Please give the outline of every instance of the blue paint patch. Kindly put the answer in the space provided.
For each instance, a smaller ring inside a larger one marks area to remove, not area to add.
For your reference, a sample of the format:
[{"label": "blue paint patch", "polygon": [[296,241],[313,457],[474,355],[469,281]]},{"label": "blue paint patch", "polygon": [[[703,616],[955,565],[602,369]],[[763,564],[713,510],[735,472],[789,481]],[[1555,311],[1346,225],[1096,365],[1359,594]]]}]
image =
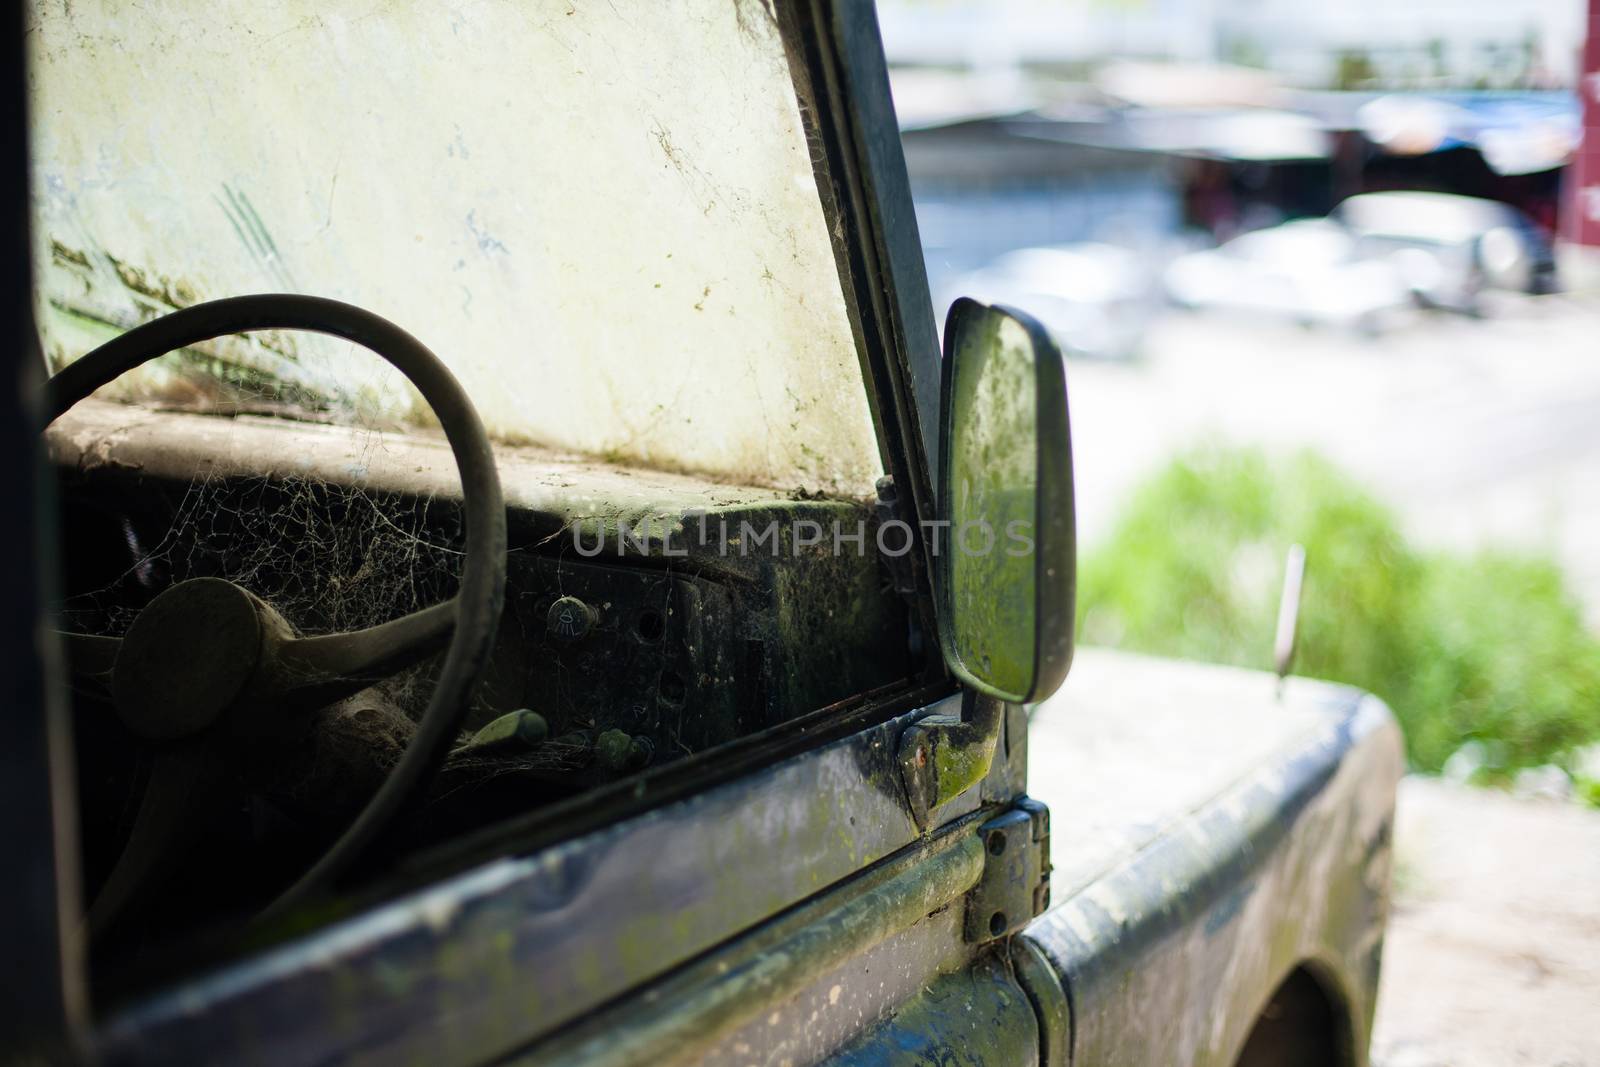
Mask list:
[{"label": "blue paint patch", "polygon": [[1224,897],[1212,910],[1205,923],[1204,932],[1207,937],[1213,936],[1227,926],[1236,918],[1246,902],[1253,893],[1256,883],[1248,882],[1237,886]]}]

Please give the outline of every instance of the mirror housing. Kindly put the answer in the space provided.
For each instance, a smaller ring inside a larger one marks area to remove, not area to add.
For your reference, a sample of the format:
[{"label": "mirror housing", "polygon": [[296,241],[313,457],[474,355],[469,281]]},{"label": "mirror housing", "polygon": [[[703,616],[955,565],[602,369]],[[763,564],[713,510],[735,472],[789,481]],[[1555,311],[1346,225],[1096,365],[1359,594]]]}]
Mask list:
[{"label": "mirror housing", "polygon": [[1042,325],[1023,312],[963,298],[951,305],[944,332],[937,532],[933,546],[942,652],[951,671],[966,684],[987,695],[1013,703],[1035,702],[1053,694],[1065,680],[1072,659],[1075,623],[1076,546],[1073,477],[1065,371],[1061,352]]}]

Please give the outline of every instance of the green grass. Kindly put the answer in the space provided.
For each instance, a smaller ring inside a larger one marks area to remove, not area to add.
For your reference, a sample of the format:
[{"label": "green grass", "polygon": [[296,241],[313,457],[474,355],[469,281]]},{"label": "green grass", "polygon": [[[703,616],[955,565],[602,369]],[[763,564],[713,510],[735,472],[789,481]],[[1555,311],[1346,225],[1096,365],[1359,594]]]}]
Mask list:
[{"label": "green grass", "polygon": [[1479,740],[1490,754],[1487,777],[1506,776],[1520,767],[1565,762],[1574,748],[1600,739],[1600,639],[1588,631],[1558,567],[1547,559],[1501,553],[1463,556],[1421,551],[1407,542],[1391,512],[1327,462],[1307,453],[1276,461],[1259,452],[1210,447],[1181,457],[1136,490],[1107,542],[1086,555],[1079,569],[1080,636],[1087,643],[1269,669],[1284,555],[1291,542],[1305,545],[1308,560],[1295,673],[1354,684],[1382,696],[1400,719],[1414,768],[1432,773],[1467,740]]}]

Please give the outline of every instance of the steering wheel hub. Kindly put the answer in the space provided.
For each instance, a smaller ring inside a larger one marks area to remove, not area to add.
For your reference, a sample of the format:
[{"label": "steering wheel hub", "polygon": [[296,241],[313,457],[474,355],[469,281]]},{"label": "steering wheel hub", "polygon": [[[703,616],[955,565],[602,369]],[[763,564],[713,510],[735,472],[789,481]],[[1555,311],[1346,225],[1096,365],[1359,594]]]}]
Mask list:
[{"label": "steering wheel hub", "polygon": [[167,740],[191,735],[209,726],[237,700],[259,665],[263,644],[262,622],[255,598],[237,585],[218,578],[200,578],[182,582],[162,592],[142,610],[125,636],[115,664],[112,691],[118,714],[130,729],[144,738]]}]

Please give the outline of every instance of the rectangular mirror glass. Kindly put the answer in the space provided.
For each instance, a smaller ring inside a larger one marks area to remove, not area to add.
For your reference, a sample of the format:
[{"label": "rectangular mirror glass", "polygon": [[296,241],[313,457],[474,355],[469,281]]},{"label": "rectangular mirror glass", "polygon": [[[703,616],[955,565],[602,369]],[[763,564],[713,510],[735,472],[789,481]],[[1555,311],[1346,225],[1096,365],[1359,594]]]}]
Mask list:
[{"label": "rectangular mirror glass", "polygon": [[1039,324],[1019,313],[963,300],[953,305],[945,334],[945,451],[941,482],[942,532],[938,544],[944,650],[951,669],[965,681],[995,696],[1014,701],[1041,699],[1061,683],[1070,662],[1075,551],[1070,452],[1064,373],[1059,351]]}]

